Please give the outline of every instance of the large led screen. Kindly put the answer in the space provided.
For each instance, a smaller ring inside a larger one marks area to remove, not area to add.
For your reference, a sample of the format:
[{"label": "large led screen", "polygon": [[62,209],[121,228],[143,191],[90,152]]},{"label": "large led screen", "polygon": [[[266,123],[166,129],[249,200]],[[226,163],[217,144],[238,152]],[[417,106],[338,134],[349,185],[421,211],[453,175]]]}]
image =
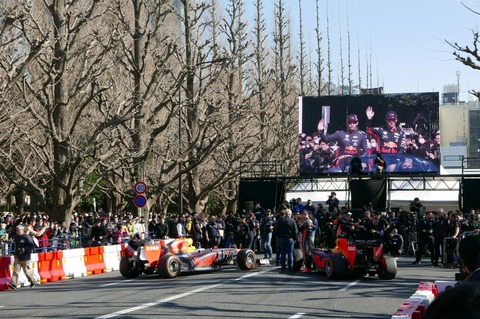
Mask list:
[{"label": "large led screen", "polygon": [[[341,173],[394,174],[438,174],[440,166],[439,97],[439,93],[410,93],[403,94],[309,97],[300,97],[299,139],[300,169],[301,175],[316,175]],[[378,165],[377,157],[381,157],[385,164]]]}]

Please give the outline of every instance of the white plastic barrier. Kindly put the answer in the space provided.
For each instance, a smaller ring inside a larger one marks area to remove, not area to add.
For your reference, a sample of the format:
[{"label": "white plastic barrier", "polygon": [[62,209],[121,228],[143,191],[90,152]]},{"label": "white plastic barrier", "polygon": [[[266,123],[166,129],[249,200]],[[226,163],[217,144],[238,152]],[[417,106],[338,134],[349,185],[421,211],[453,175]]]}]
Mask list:
[{"label": "white plastic barrier", "polygon": [[[37,264],[38,260],[38,255],[37,253],[33,253],[32,255],[31,253],[31,263],[33,275],[36,280],[37,283],[40,283],[40,276],[38,272],[38,268]],[[31,284],[30,283],[23,269],[21,269],[18,282],[18,286],[28,286]],[[11,260],[10,272],[10,276],[12,276],[13,275],[14,265],[13,266],[14,260],[14,256],[10,256]]]},{"label": "white plastic barrier", "polygon": [[63,268],[65,272],[65,278],[71,278],[82,277],[87,275],[87,269],[84,260],[85,252],[83,248],[67,250],[63,250]]},{"label": "white plastic barrier", "polygon": [[[40,283],[41,278],[39,274],[38,263],[38,253],[35,253],[31,254],[31,259],[33,276],[34,276],[38,284],[39,283]],[[26,280],[26,277],[25,278]]]},{"label": "white plastic barrier", "polygon": [[459,283],[456,281],[435,281],[435,285],[437,286],[438,292],[439,293],[443,292],[456,286]]},{"label": "white plastic barrier", "polygon": [[435,283],[429,282],[420,282],[416,292],[399,307],[396,312],[392,315],[391,319],[402,319],[423,318],[426,309],[433,301],[438,294],[437,288]]},{"label": "white plastic barrier", "polygon": [[112,245],[108,246],[104,246],[104,260],[106,268],[106,271],[110,271],[119,270],[119,265],[121,257],[122,245]]}]

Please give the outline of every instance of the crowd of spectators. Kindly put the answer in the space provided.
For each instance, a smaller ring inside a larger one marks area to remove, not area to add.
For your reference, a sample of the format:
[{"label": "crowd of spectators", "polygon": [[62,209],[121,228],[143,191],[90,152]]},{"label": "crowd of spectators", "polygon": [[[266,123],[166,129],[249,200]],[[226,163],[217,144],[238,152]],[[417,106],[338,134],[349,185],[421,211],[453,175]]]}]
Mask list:
[{"label": "crowd of spectators", "polygon": [[[131,239],[159,239],[183,237],[191,237],[196,247],[228,247],[249,248],[257,252],[264,252],[264,258],[271,259],[277,248],[276,232],[275,228],[279,212],[283,210],[296,221],[298,228],[297,247],[308,250],[314,247],[328,247],[333,248],[338,237],[345,237],[351,239],[377,239],[384,242],[391,255],[395,256],[407,253],[410,247],[415,247],[412,253],[416,252],[416,263],[420,262],[423,255],[429,252],[433,266],[438,265],[438,259],[444,250],[444,238],[460,238],[465,231],[480,231],[480,212],[471,211],[466,217],[459,211],[444,212],[442,208],[435,211],[427,211],[418,198],[412,200],[408,211],[375,211],[370,204],[365,206],[360,214],[357,209],[353,214],[347,207],[341,207],[333,191],[326,202],[315,205],[310,200],[304,202],[299,198],[284,202],[276,211],[262,207],[260,203],[256,203],[253,209],[229,212],[225,215],[210,215],[206,213],[166,214],[150,213],[148,219],[128,213],[109,214],[101,211],[92,213],[73,213],[70,225],[52,220],[44,213],[24,213],[17,216],[8,212],[0,214],[0,228],[1,254],[6,255],[13,251],[10,243],[15,234],[15,227],[20,224],[25,226],[28,234],[38,240],[37,252],[105,245],[121,244]],[[455,259],[455,246],[452,247],[442,259]]]},{"label": "crowd of spectators", "polygon": [[41,252],[95,246],[115,244],[120,244],[134,237],[143,238],[147,237],[145,222],[143,218],[137,217],[134,218],[132,213],[121,213],[112,215],[99,210],[98,212],[90,213],[79,213],[75,212],[71,217],[71,222],[68,226],[65,221],[58,222],[50,219],[48,215],[42,212],[27,212],[16,215],[16,214],[9,212],[0,213],[0,255],[10,255],[14,249],[12,245],[12,240],[16,234],[16,226],[21,225],[25,226],[27,235],[33,237],[37,247],[35,248],[34,252]]}]

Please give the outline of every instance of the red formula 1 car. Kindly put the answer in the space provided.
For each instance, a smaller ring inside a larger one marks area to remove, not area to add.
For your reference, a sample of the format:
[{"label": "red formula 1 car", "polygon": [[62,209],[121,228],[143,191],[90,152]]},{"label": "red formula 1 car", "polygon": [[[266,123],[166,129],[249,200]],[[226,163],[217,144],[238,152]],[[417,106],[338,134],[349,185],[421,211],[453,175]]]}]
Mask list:
[{"label": "red formula 1 car", "polygon": [[256,257],[254,252],[249,249],[223,248],[207,249],[196,249],[192,245],[191,239],[182,239],[178,238],[151,242],[135,241],[130,241],[122,253],[122,257],[120,263],[120,273],[127,278],[137,278],[141,273],[150,274],[158,273],[161,276],[167,278],[173,278],[177,276],[182,272],[189,272],[208,271],[219,269],[223,266],[229,264],[237,264],[240,269],[245,270],[250,270],[254,268],[256,264]]},{"label": "red formula 1 car", "polygon": [[377,240],[356,240],[350,241],[344,238],[338,238],[336,247],[332,250],[316,249],[312,250],[312,259],[316,269],[317,270],[325,273],[328,278],[335,279],[339,279],[348,276],[354,276],[377,275],[381,279],[395,279],[397,271],[397,264],[395,258],[383,254],[384,245]]}]

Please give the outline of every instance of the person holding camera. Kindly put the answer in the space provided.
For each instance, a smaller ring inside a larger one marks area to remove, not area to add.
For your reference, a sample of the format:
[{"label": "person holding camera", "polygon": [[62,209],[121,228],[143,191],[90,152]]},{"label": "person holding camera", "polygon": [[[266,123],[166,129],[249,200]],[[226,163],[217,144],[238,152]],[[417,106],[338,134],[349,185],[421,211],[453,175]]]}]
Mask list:
[{"label": "person holding camera", "polygon": [[418,197],[414,198],[414,201],[409,204],[409,209],[412,213],[416,214],[418,220],[422,220],[425,218],[426,208],[420,201]]},{"label": "person holding camera", "polygon": [[332,213],[339,208],[339,201],[337,197],[335,192],[331,192],[331,194],[326,202],[326,203],[328,206],[328,212]]},{"label": "person holding camera", "polygon": [[32,252],[34,247],[34,243],[31,237],[25,233],[25,227],[19,223],[16,228],[16,234],[14,238],[15,247],[14,260],[14,266],[12,278],[12,282],[8,285],[13,290],[17,289],[20,275],[22,268],[30,283],[31,288],[35,287],[36,283],[36,279],[33,275],[31,262],[30,261]]}]

